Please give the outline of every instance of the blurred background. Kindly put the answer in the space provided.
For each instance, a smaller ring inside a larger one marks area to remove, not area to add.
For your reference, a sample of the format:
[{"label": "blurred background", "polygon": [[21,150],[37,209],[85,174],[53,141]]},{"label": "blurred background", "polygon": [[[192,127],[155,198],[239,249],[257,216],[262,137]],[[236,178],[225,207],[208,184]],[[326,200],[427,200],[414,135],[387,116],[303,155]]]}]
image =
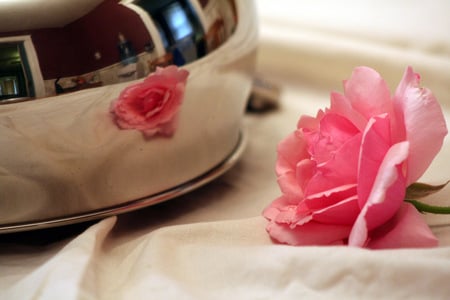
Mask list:
[{"label": "blurred background", "polygon": [[410,65],[422,75],[424,85],[429,86],[439,98],[448,98],[450,94],[450,1],[444,0],[421,1],[417,0],[382,1],[366,0],[362,1],[346,0],[337,1],[325,0],[280,0],[276,1],[264,0],[256,0],[260,21],[260,36],[261,40],[258,72],[284,80],[306,82],[315,85],[320,85],[329,89],[341,89],[342,80],[349,77],[353,68],[359,65],[367,65],[379,71],[393,89],[397,85],[406,66]]}]

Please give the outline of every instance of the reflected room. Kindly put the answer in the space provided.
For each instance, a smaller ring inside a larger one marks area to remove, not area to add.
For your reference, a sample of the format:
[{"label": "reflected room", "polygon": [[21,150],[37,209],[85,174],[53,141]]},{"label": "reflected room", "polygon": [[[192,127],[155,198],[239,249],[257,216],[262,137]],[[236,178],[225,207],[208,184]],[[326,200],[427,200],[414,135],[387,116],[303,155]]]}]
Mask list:
[{"label": "reflected room", "polygon": [[162,1],[146,0],[98,0],[64,1],[64,5],[42,1],[30,1],[28,8],[13,1],[0,3],[0,104],[4,104],[47,97],[113,84],[135,80],[145,77],[159,67],[173,64],[180,66],[192,63],[220,47],[234,32],[237,22],[236,10],[233,0],[166,0]]}]

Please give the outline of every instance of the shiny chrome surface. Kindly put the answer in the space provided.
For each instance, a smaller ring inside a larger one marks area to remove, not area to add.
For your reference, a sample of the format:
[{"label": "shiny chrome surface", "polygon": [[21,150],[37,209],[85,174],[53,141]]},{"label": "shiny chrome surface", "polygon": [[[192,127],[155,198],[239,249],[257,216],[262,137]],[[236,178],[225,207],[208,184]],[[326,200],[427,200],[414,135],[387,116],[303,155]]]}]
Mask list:
[{"label": "shiny chrome surface", "polygon": [[237,14],[234,0],[62,0],[58,1],[38,0],[23,0],[19,1],[0,1],[0,104],[5,104],[36,99],[138,79],[146,76],[158,67],[173,64],[180,66],[191,63],[207,55],[225,42],[233,33],[237,25]]},{"label": "shiny chrome surface", "polygon": [[187,193],[196,189],[212,181],[230,169],[238,160],[241,156],[247,143],[247,134],[245,130],[241,130],[240,136],[237,145],[225,160],[221,162],[205,173],[193,179],[174,187],[156,194],[143,198],[127,202],[114,206],[72,215],[43,220],[32,220],[25,222],[10,224],[0,224],[0,234],[43,229],[48,228],[67,225],[99,219],[132,211],[157,204],[169,200]]},{"label": "shiny chrome surface", "polygon": [[[120,130],[113,122],[110,112],[111,103],[124,88],[137,81],[138,72],[133,72],[133,66],[142,63],[150,68],[165,64],[167,59],[182,48],[176,47],[170,51],[153,36],[153,45],[147,46],[144,55],[158,55],[151,59],[142,59],[137,49],[135,57],[126,53],[121,57],[116,41],[120,40],[125,44],[129,41],[135,46],[136,42],[127,31],[115,31],[113,52],[117,55],[118,62],[101,70],[97,74],[101,81],[92,81],[78,75],[69,81],[76,83],[75,87],[63,86],[63,76],[58,82],[63,88],[61,95],[47,95],[37,100],[0,105],[0,197],[0,227],[26,230],[43,227],[54,226],[120,213],[117,209],[149,197],[154,199],[133,207],[139,208],[163,200],[160,196],[203,176],[226,160],[238,143],[243,115],[251,88],[257,43],[257,25],[254,4],[250,1],[236,2],[236,12],[230,7],[230,0],[191,1],[205,10],[205,25],[206,52],[194,60],[184,61],[182,67],[190,72],[183,104],[179,113],[177,132],[170,139],[158,138],[147,140],[138,132],[131,130]],[[221,21],[215,11],[224,9],[222,5],[226,6],[232,26],[226,30],[225,20]],[[35,43],[36,37],[22,35],[24,41],[21,45],[26,48]],[[103,51],[93,57],[102,60],[105,56]],[[104,85],[108,78],[113,78],[115,84]],[[45,92],[54,87],[54,82],[50,80]],[[111,0],[105,0],[100,3],[118,4]],[[185,190],[193,189],[199,186],[198,182]],[[121,2],[120,5],[136,5],[135,3]],[[184,59],[190,53],[181,51]],[[27,60],[33,64],[33,56],[29,56]],[[40,67],[40,62],[36,56],[36,65]],[[0,27],[4,23],[0,17]]]}]

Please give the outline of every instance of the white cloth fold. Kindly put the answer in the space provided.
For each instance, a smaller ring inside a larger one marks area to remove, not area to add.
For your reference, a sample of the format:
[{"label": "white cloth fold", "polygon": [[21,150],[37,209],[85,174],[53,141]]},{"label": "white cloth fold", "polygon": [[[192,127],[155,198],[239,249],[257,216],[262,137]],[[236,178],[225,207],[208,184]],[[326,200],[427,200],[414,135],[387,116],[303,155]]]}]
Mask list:
[{"label": "white cloth fold", "polygon": [[[62,296],[66,299],[97,299],[95,282],[96,276],[91,270],[95,263],[106,236],[110,231],[115,222],[115,217],[105,220],[93,226],[77,237],[66,245],[60,250],[54,253],[42,264],[36,267],[29,273],[22,274],[17,278],[9,277],[9,282],[1,281],[0,296],[1,299],[55,299]],[[17,266],[17,265],[27,261],[28,250],[25,255],[13,255],[6,261],[2,260],[1,265]]]},{"label": "white cloth fold", "polygon": [[3,286],[0,295],[4,299],[60,299],[62,295],[66,299],[276,299],[319,298],[324,299],[336,298],[355,299],[401,299],[405,298],[422,299],[445,299],[450,293],[447,280],[450,275],[450,248],[438,248],[430,250],[411,249],[379,251],[342,247],[294,247],[272,244],[264,231],[265,221],[260,217],[229,221],[206,222],[165,227],[147,233],[119,245],[114,245],[114,216],[93,226],[71,241],[46,262],[16,282],[10,281],[11,286]]}]

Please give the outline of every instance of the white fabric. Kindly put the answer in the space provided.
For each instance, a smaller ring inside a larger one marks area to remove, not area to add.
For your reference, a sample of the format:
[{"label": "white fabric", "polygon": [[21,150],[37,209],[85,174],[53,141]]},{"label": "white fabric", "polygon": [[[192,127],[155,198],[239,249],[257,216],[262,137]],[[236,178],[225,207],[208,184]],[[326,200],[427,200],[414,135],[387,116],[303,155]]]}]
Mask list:
[{"label": "white fabric", "polygon": [[[37,232],[0,237],[0,299],[448,299],[450,292],[450,216],[425,216],[440,241],[440,247],[426,250],[414,249],[379,251],[342,247],[295,247],[273,244],[265,232],[265,221],[260,215],[263,208],[280,194],[274,173],[276,143],[293,130],[300,114],[313,114],[328,104],[330,89],[341,90],[341,81],[349,76],[354,66],[364,64],[378,69],[393,86],[397,85],[406,63],[422,74],[423,81],[434,89],[450,121],[450,94],[448,85],[450,74],[448,53],[436,55],[425,50],[416,56],[414,46],[400,47],[390,40],[407,39],[411,46],[417,42],[408,31],[410,26],[386,32],[386,41],[364,40],[354,35],[354,23],[343,23],[338,12],[326,16],[341,24],[339,32],[325,33],[319,26],[321,14],[313,9],[315,4],[326,1],[304,1],[304,7],[294,7],[299,13],[310,14],[314,22],[306,20],[306,25],[288,21],[294,8],[289,6],[277,17],[288,16],[282,21],[273,22],[273,3],[285,3],[281,1],[259,0],[261,21],[261,43],[258,72],[283,85],[280,110],[260,115],[246,115],[245,122],[249,135],[248,146],[242,158],[234,168],[214,182],[189,194],[156,206],[101,221],[83,231],[83,227]],[[442,0],[435,11],[437,16],[425,16],[427,43],[450,43],[443,35],[450,29],[433,31],[433,25],[450,20],[450,6]],[[450,145],[447,139],[443,149],[422,180],[430,182],[441,182],[450,178]],[[381,35],[384,22],[371,23],[371,18],[379,18],[368,10],[360,21],[368,36]],[[428,199],[433,203],[450,204],[450,187]],[[396,1],[377,1],[378,5],[390,10]],[[398,15],[398,22],[410,21],[407,16]],[[422,3],[425,11],[433,9],[428,3]],[[385,62],[387,52],[393,56]]]},{"label": "white fabric", "polygon": [[[265,57],[263,64],[275,67],[277,73],[285,75],[287,70],[295,70],[295,75],[303,80],[326,89],[340,88],[342,79],[349,77],[349,71],[356,65],[369,65],[379,71],[394,89],[407,65],[413,65],[415,70],[420,72],[424,81],[441,99],[450,94],[450,2],[446,0],[437,0],[427,2],[412,0],[388,1],[366,0],[362,1],[348,0],[339,1],[325,0],[308,0],[304,1],[288,0],[278,1],[258,0],[263,41],[265,45],[262,52]],[[287,75],[293,75],[292,71]]]}]

